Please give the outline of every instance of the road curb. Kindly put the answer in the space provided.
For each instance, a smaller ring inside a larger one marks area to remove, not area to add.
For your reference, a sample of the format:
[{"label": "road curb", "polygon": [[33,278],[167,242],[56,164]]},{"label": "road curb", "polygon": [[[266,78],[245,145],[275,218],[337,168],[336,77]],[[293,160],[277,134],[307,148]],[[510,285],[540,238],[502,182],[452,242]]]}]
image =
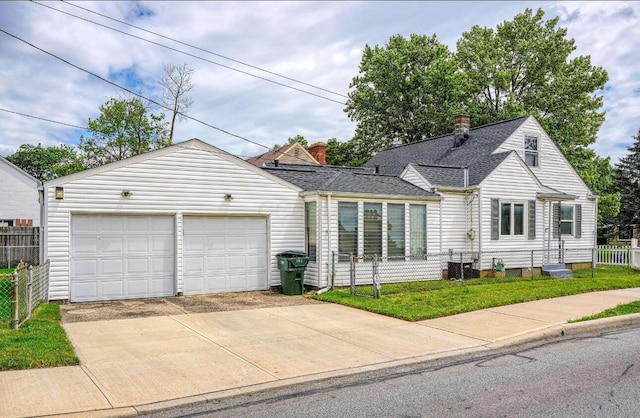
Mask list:
[{"label": "road curb", "polygon": [[564,336],[572,336],[606,330],[627,327],[640,324],[640,314],[630,314],[628,315],[618,316],[580,322],[568,323],[564,325]]}]

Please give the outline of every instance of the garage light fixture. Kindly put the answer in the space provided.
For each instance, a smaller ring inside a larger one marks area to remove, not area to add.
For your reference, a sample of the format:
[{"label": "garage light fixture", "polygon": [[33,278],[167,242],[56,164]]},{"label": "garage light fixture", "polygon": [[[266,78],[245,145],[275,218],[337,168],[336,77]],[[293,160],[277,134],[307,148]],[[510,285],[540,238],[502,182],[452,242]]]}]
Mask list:
[{"label": "garage light fixture", "polygon": [[224,200],[226,201],[230,201],[233,200],[233,196],[230,194],[225,194],[224,196]]},{"label": "garage light fixture", "polygon": [[55,188],[55,199],[58,200],[63,200],[64,196],[64,188],[59,186]]},{"label": "garage light fixture", "polygon": [[124,198],[130,198],[132,196],[132,192],[129,190],[123,190],[121,193],[121,197]]}]

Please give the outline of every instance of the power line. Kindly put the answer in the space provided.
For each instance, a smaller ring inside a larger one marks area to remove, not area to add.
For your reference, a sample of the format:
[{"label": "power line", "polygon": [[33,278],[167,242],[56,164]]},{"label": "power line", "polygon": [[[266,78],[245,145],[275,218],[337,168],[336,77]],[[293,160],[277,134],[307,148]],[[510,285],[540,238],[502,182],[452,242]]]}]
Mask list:
[{"label": "power line", "polygon": [[342,97],[347,98],[349,96],[339,93],[308,83],[253,65],[211,51],[188,43],[183,42],[167,36],[146,29],[112,17],[100,13],[77,5],[64,0],[59,0],[62,2],[71,6],[84,10],[88,12],[105,18],[131,27],[180,44],[186,46],[205,52],[248,67],[298,83],[329,93]]},{"label": "power line", "polygon": [[[90,71],[76,65],[66,60],[27,41],[0,28],[1,32],[30,46],[81,71],[97,78],[107,83],[123,90],[135,96],[148,101],[165,110],[174,111],[168,107],[118,84],[104,78]],[[205,126],[216,130],[228,135],[269,150],[273,149],[270,147],[215,126],[181,112],[176,112],[187,119],[192,120]],[[89,130],[88,128],[79,126],[31,115],[0,108],[1,110],[23,116],[60,124],[85,130]],[[301,161],[303,159],[298,157]]]},{"label": "power line", "polygon": [[[54,120],[42,117],[10,110],[4,108],[0,108],[0,112],[1,111],[14,114],[21,116],[40,120],[56,124],[58,124],[75,128],[87,131],[92,131],[88,127],[84,127],[64,122]],[[253,155],[231,154],[240,159],[245,160],[249,158],[256,157]],[[299,157],[289,156],[292,158],[296,158],[302,161],[307,161]]]},{"label": "power line", "polygon": [[[102,77],[94,73],[68,61],[27,41],[0,28],[0,32],[1,32],[34,48],[62,62],[103,81],[127,92],[133,95],[156,105],[157,106],[166,110],[173,111],[170,107],[164,105],[144,96],[116,83]],[[215,126],[181,112],[177,112],[177,114],[211,128],[233,137],[237,138],[255,145],[268,149],[271,148],[267,146]]]},{"label": "power line", "polygon": [[[345,105],[344,102],[326,97],[309,91],[298,88],[273,80],[263,77],[223,64],[213,61],[197,55],[193,54],[147,39],[131,34],[109,26],[69,13],[35,1],[31,0],[32,3],[42,6],[55,11],[90,23],[116,32],[169,50],[197,59],[246,75],[271,83],[320,98],[329,101],[343,105]],[[80,6],[75,6],[82,9]],[[173,40],[176,42],[181,43],[181,42]],[[159,35],[157,35],[163,37],[165,36]],[[154,32],[149,32],[154,34]]]},{"label": "power line", "polygon": [[57,121],[50,119],[33,115],[22,113],[15,111],[10,110],[8,109],[0,108],[0,112],[1,111],[18,115],[30,118],[41,120],[52,123],[58,124],[75,128],[87,131],[89,131],[90,130],[86,127],[75,125],[68,123]]}]

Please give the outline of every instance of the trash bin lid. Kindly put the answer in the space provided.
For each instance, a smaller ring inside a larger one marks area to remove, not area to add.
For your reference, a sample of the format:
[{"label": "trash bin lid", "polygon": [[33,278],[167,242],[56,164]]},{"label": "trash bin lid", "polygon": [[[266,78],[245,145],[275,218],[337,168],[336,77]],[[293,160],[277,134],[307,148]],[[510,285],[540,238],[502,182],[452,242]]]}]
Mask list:
[{"label": "trash bin lid", "polygon": [[302,251],[297,251],[292,250],[288,251],[285,251],[277,254],[276,253],[277,257],[288,258],[307,257],[306,253]]}]

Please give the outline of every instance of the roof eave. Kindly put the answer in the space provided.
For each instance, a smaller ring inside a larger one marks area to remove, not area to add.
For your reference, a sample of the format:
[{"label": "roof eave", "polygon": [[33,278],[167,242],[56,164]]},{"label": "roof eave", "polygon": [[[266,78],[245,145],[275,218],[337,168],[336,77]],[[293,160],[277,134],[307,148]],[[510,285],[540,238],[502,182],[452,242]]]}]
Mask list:
[{"label": "roof eave", "polygon": [[327,196],[347,198],[356,198],[377,199],[396,200],[437,201],[442,200],[442,197],[438,195],[428,196],[405,195],[395,194],[378,194],[358,192],[327,191],[327,190],[308,190],[298,193],[302,197],[316,195],[323,196]]},{"label": "roof eave", "polygon": [[561,193],[554,193],[538,192],[536,197],[540,200],[547,201],[561,201],[576,200],[578,196],[569,194]]}]

